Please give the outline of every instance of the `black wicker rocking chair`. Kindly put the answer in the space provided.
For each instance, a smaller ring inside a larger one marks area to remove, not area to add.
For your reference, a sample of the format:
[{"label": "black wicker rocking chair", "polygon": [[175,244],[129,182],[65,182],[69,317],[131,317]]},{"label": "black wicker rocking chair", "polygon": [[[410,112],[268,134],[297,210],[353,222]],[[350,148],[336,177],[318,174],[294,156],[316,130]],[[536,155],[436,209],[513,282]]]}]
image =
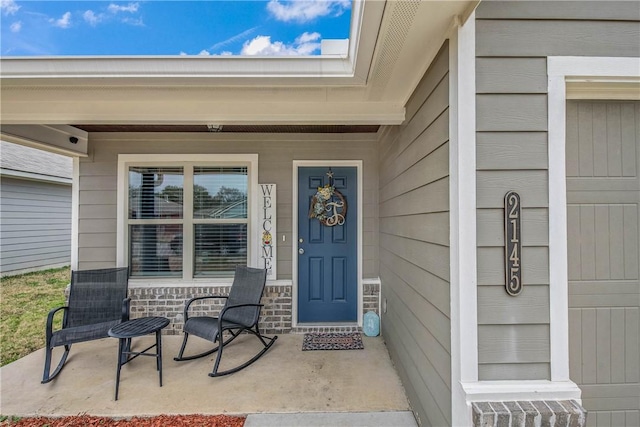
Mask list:
[{"label": "black wicker rocking chair", "polygon": [[[192,298],[186,302],[184,312],[184,338],[178,356],[173,359],[177,361],[183,361],[197,359],[218,352],[213,370],[208,376],[215,377],[231,374],[247,367],[259,359],[273,344],[278,336],[268,337],[261,334],[258,327],[258,322],[262,305],[260,304],[266,281],[266,270],[237,266],[232,286],[228,296],[215,296],[215,295]],[[253,358],[238,366],[224,371],[218,371],[224,347],[240,335],[244,330],[259,339],[264,346]],[[193,302],[210,298],[215,299],[223,298],[227,301],[217,317],[203,316],[189,317],[189,308]],[[217,344],[214,348],[203,353],[191,356],[184,356],[185,348],[190,334]],[[226,340],[222,337],[225,330],[230,334]]]},{"label": "black wicker rocking chair", "polygon": [[[45,362],[42,383],[47,383],[56,377],[64,367],[72,344],[109,337],[108,332],[111,327],[129,319],[128,276],[128,267],[107,269],[76,271],[72,271],[68,305],[52,309],[47,316],[46,331]],[[53,348],[64,345],[64,352],[55,370],[50,374],[51,361]],[[53,328],[54,316],[63,309],[62,328],[54,332]]]}]

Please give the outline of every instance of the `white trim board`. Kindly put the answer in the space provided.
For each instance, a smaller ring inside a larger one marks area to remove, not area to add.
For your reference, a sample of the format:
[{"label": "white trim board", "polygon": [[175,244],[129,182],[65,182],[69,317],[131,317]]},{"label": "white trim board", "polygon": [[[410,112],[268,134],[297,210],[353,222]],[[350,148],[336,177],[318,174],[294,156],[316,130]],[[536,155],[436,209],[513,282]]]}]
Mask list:
[{"label": "white trim board", "polygon": [[596,57],[548,57],[547,62],[548,84],[548,166],[549,182],[554,184],[549,186],[549,242],[550,304],[550,343],[551,381],[569,381],[568,314],[568,280],[567,235],[566,168],[566,118],[567,82],[585,82],[596,81],[601,89],[603,84],[609,82],[614,92],[618,82],[640,81],[640,58]]},{"label": "white trim board", "polygon": [[363,222],[362,218],[363,210],[363,160],[293,160],[292,192],[292,328],[298,326],[298,255],[298,208],[298,169],[301,167],[357,167],[357,204],[358,208],[357,225],[357,296],[358,314],[357,322],[358,326],[362,326],[363,318],[363,280],[362,276],[363,272]]},{"label": "white trim board", "polygon": [[459,22],[452,32],[449,45],[449,71],[450,85],[449,114],[450,154],[449,160],[450,192],[450,260],[451,342],[452,426],[471,425],[471,410],[464,384],[478,382],[477,291],[476,204],[476,161],[475,56],[475,11],[462,26]]},{"label": "white trim board", "polygon": [[71,270],[79,270],[79,208],[80,184],[79,186],[80,178],[80,161],[79,157],[74,157],[72,163],[72,201],[71,230]]},{"label": "white trim board", "polygon": [[474,383],[466,383],[464,386],[468,402],[489,401],[503,401],[507,400],[511,401],[532,400],[580,400],[580,395],[581,391],[576,384],[571,381],[561,382],[556,382],[540,380],[529,380],[527,381],[482,381]]}]

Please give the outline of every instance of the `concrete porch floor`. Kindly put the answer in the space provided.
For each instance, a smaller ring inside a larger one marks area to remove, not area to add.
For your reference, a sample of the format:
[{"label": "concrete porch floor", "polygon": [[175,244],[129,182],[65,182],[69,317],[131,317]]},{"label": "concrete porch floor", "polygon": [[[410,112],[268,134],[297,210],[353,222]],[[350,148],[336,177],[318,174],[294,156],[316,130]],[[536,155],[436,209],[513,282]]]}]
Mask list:
[{"label": "concrete porch floor", "polygon": [[[65,368],[57,378],[48,384],[40,385],[45,351],[41,349],[0,369],[0,414],[26,416],[33,415],[52,416],[84,414],[121,417],[166,414],[232,414],[361,413],[410,411],[407,398],[381,338],[363,337],[365,349],[346,351],[301,351],[303,334],[281,335],[271,349],[259,360],[244,370],[226,377],[212,378],[206,375],[212,370],[215,354],[195,361],[175,362],[172,358],[177,354],[182,336],[163,336],[163,386],[159,387],[154,358],[139,357],[122,368],[118,402],[114,400],[117,347],[117,340],[111,338],[73,345]],[[221,369],[247,359],[261,346],[253,336],[242,336],[225,349]],[[140,350],[153,343],[152,335],[133,340],[133,350]],[[209,343],[194,337],[189,340],[193,352],[205,350]]]}]

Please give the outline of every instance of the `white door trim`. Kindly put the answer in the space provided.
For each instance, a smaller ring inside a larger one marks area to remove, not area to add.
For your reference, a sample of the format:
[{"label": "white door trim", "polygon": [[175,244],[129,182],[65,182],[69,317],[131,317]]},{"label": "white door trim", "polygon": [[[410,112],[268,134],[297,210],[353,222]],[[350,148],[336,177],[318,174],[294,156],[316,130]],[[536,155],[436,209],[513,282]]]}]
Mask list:
[{"label": "white door trim", "polygon": [[295,328],[298,324],[298,234],[298,169],[301,167],[357,167],[357,204],[358,209],[357,222],[357,278],[358,282],[357,287],[357,318],[358,326],[362,326],[363,312],[363,281],[362,277],[363,273],[362,267],[363,263],[363,209],[363,164],[362,160],[293,160],[292,192],[292,296],[292,327]]},{"label": "white door trim", "polygon": [[566,116],[567,82],[596,82],[601,86],[608,83],[614,91],[616,83],[633,81],[640,82],[640,58],[598,57],[548,57],[547,63],[548,83],[548,142],[549,182],[554,184],[549,186],[549,261],[550,283],[550,339],[551,381],[569,381],[568,314],[568,279],[567,234],[566,169]]}]

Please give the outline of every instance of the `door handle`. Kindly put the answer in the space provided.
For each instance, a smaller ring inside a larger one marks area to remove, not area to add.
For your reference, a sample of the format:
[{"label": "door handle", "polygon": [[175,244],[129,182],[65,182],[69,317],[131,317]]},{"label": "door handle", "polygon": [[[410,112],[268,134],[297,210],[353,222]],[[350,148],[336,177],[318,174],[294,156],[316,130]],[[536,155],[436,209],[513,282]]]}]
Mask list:
[{"label": "door handle", "polygon": [[300,255],[304,254],[304,252],[305,252],[303,248],[299,248],[298,252],[299,252]]}]

